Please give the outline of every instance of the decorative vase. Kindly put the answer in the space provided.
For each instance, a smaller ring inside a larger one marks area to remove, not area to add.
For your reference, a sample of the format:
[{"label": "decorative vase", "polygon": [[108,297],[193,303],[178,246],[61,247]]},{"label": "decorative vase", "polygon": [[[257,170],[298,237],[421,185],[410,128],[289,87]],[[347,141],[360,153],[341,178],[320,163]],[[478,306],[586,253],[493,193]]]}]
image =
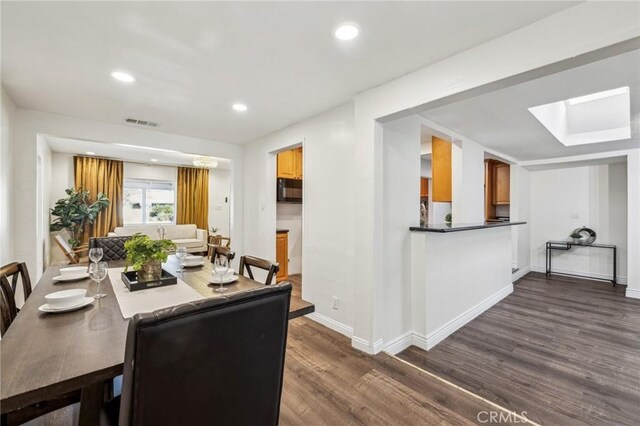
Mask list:
[{"label": "decorative vase", "polygon": [[162,272],[162,266],[161,262],[157,260],[153,260],[145,263],[142,267],[137,273],[138,281],[143,282],[156,281],[160,280]]}]

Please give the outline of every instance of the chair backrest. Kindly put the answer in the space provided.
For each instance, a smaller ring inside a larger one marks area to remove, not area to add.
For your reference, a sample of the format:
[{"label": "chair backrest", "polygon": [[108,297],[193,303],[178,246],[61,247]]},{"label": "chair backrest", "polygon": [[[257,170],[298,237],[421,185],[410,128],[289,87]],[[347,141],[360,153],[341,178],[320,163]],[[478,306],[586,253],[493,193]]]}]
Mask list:
[{"label": "chair backrest", "polygon": [[105,261],[120,260],[126,259],[127,254],[123,244],[132,237],[126,236],[122,236],[120,237],[96,237],[90,238],[89,245],[89,249],[94,248],[103,248],[103,257],[101,260]]},{"label": "chair backrest", "polygon": [[54,237],[54,241],[63,252],[67,258],[71,262],[69,263],[75,264],[79,263],[80,259],[78,255],[74,251],[70,244],[59,234]]},{"label": "chair backrest", "polygon": [[23,290],[24,300],[28,298],[32,291],[32,287],[29,274],[26,263],[22,262],[14,262],[1,267],[0,268],[0,275],[6,278],[10,283],[12,292],[15,296],[19,279],[22,285]]},{"label": "chair backrest", "polygon": [[209,246],[210,255],[210,259],[212,263],[220,256],[225,256],[230,264],[235,257],[235,252],[225,247],[217,246]]},{"label": "chair backrest", "polygon": [[158,425],[162,424],[209,425],[277,425],[278,421],[284,368],[291,287],[289,282],[224,297],[210,298],[149,313],[137,314],[129,323],[125,355],[119,425]]},{"label": "chair backrest", "polygon": [[251,256],[242,256],[240,259],[239,274],[245,276],[244,271],[246,267],[249,278],[254,279],[254,276],[251,267],[255,267],[263,270],[268,271],[267,276],[265,281],[265,285],[269,285],[273,282],[273,278],[279,270],[279,265],[277,262],[273,262],[255,257]]},{"label": "chair backrest", "polygon": [[17,309],[15,303],[15,297],[8,280],[4,276],[0,276],[0,336],[3,336],[17,315]]}]

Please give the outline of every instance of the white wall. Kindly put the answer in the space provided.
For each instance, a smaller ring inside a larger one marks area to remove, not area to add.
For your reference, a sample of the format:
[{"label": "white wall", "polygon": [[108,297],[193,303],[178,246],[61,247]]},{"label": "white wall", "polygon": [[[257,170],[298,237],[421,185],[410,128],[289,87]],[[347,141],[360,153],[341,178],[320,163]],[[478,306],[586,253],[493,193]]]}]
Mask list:
[{"label": "white wall", "polygon": [[159,165],[124,162],[123,167],[123,171],[124,179],[133,179],[150,180],[167,181],[175,183],[177,182],[177,167],[173,166],[167,166]]},{"label": "white wall", "polygon": [[39,218],[37,195],[37,163],[39,135],[45,135],[104,142],[113,142],[169,149],[188,146],[191,153],[231,159],[231,190],[230,205],[231,237],[234,242],[234,250],[240,255],[244,253],[242,244],[243,214],[243,150],[242,146],[123,126],[108,124],[58,115],[18,109],[16,114],[14,163],[16,168],[14,175],[14,190],[12,195],[13,219],[15,226],[15,235],[21,235],[20,239],[15,239],[15,257],[26,260],[35,283],[42,273],[37,266],[42,260],[40,248],[48,235],[38,235],[37,225]]},{"label": "white wall", "polygon": [[420,176],[423,177],[428,178],[432,178],[432,163],[430,159],[427,159],[421,158],[420,163]]},{"label": "white wall", "polygon": [[[568,168],[531,172],[531,256],[533,270],[545,271],[545,241],[550,240],[563,240],[568,238],[572,230],[583,225],[593,229],[597,234],[597,243],[614,244],[618,247],[618,279],[625,284],[627,275],[627,175],[625,162],[617,164]],[[603,278],[611,277],[612,271],[612,251],[589,248],[575,248],[567,252],[553,252],[552,268],[559,272],[592,275]]]},{"label": "white wall", "polygon": [[484,223],[484,181],[485,177],[484,160],[485,148],[473,141],[467,139],[463,140],[454,140],[452,146],[452,223]]},{"label": "white wall", "polygon": [[12,195],[13,179],[14,132],[16,116],[16,108],[13,102],[6,92],[4,87],[0,86],[1,96],[0,110],[1,114],[0,161],[0,266],[16,260],[14,256],[14,239],[12,215],[12,206],[13,200]]},{"label": "white wall", "polygon": [[302,245],[303,237],[302,232],[303,216],[303,205],[292,203],[277,203],[276,212],[276,227],[279,229],[288,229],[288,257],[289,261],[288,266],[288,274],[302,274]]},{"label": "white wall", "polygon": [[[316,314],[311,316],[347,335],[351,334],[354,301],[353,284],[356,277],[354,245],[355,182],[352,170],[354,160],[353,141],[353,105],[348,104],[301,122],[244,146],[245,174],[245,224],[244,241],[246,253],[268,259],[275,259],[276,207],[276,164],[275,153],[295,145],[303,144],[304,169],[303,206],[304,211],[302,261],[302,268],[304,272],[302,289],[304,298],[316,305]],[[339,298],[339,310],[332,309],[332,297]]]},{"label": "white wall", "polygon": [[[208,216],[209,228],[214,227],[218,228],[217,233],[224,236],[229,236],[230,222],[229,209],[230,201],[230,173],[228,170],[216,169],[209,170],[209,211]],[[235,250],[235,241],[232,241],[232,246]]]},{"label": "white wall", "polygon": [[530,177],[531,173],[527,170],[517,165],[510,165],[510,207],[510,219],[512,222],[523,221],[528,224],[511,227],[512,243],[512,268],[517,268],[523,273],[528,273],[531,263],[530,239],[531,231],[530,217],[531,207],[531,188]]},{"label": "white wall", "polygon": [[385,321],[384,336],[385,342],[411,329],[411,310],[406,308],[411,304],[411,235],[409,230],[410,226],[420,226],[419,204],[420,182],[418,178],[420,174],[420,118],[416,115],[384,124],[384,130],[383,169],[382,169],[384,192],[383,214],[384,220],[382,229],[384,258],[383,264],[384,294],[384,314]]}]

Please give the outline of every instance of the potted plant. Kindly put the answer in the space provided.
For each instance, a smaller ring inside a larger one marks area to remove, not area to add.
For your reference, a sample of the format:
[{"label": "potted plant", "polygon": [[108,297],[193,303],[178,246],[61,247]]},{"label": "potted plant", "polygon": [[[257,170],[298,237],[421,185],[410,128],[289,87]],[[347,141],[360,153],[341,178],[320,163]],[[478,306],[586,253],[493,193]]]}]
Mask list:
[{"label": "potted plant", "polygon": [[158,240],[153,240],[146,235],[138,233],[125,242],[124,246],[127,253],[127,264],[125,271],[130,267],[137,272],[137,278],[139,282],[155,281],[160,280],[162,273],[162,263],[166,261],[170,252],[176,250],[176,244],[169,240],[164,239]]},{"label": "potted plant", "polygon": [[70,237],[68,241],[72,248],[76,248],[80,245],[85,224],[93,224],[101,211],[110,205],[110,201],[103,193],[99,193],[93,203],[89,203],[89,191],[74,188],[70,188],[65,191],[68,197],[58,200],[55,205],[50,211],[51,215],[56,217],[50,225],[50,232],[65,230],[69,233]]},{"label": "potted plant", "polygon": [[450,225],[452,222],[452,215],[451,213],[447,213],[449,214],[445,215],[445,224],[446,224]]}]

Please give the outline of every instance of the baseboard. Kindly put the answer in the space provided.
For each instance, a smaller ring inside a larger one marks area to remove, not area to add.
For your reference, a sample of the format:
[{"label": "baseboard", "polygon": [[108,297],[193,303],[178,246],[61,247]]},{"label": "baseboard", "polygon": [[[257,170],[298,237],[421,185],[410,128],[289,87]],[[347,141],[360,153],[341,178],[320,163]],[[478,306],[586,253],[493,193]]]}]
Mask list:
[{"label": "baseboard", "polygon": [[531,272],[531,268],[532,267],[528,266],[526,267],[525,267],[516,271],[516,272],[512,274],[512,282],[514,282],[518,280],[523,277],[530,272]]},{"label": "baseboard", "polygon": [[376,354],[383,350],[383,339],[379,339],[372,344],[367,340],[354,336],[352,338],[352,347],[363,352],[370,354]]},{"label": "baseboard", "polygon": [[[579,271],[563,269],[553,267],[552,269],[555,273],[562,274],[567,274],[590,275],[592,280],[606,281],[610,282],[611,278],[611,274],[605,274]],[[531,271],[545,273],[547,269],[543,266],[533,265],[531,267]],[[627,285],[627,276],[617,276],[617,283],[621,285]],[[578,278],[591,279],[588,277],[576,277]]]},{"label": "baseboard", "polygon": [[625,296],[628,298],[640,299],[640,290],[636,289],[627,288]]},{"label": "baseboard", "polygon": [[414,332],[409,331],[391,340],[389,343],[385,344],[383,350],[390,354],[395,355],[401,352],[413,344],[413,338]]},{"label": "baseboard", "polygon": [[513,292],[513,284],[509,284],[502,289],[482,301],[476,305],[437,329],[433,332],[427,335],[425,341],[425,349],[429,350],[435,346],[463,326],[481,314],[508,295]]},{"label": "baseboard", "polygon": [[331,318],[317,312],[315,312],[306,315],[306,317],[330,329],[346,336],[352,339],[353,333],[353,328],[339,322]]}]

